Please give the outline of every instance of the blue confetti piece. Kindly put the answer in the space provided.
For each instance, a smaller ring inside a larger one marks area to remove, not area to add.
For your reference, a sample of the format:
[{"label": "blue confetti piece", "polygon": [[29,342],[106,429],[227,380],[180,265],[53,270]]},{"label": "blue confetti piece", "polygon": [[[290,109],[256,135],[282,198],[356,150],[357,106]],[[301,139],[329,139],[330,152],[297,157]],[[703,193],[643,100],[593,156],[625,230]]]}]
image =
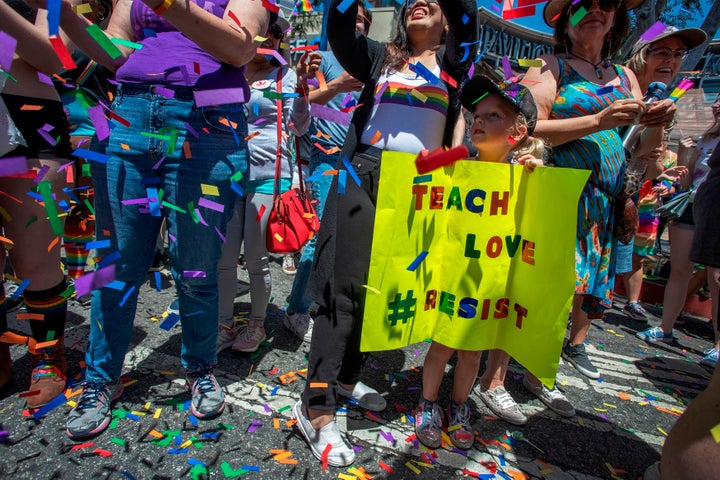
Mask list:
[{"label": "blue confetti piece", "polygon": [[61,393],[45,405],[39,408],[33,413],[33,417],[37,420],[43,417],[51,411],[67,402],[67,399],[64,394],[65,393]]},{"label": "blue confetti piece", "polygon": [[356,1],[354,0],[345,0],[337,6],[337,10],[344,14],[349,7]]},{"label": "blue confetti piece", "polygon": [[231,182],[231,189],[237,193],[240,197],[243,197],[244,195],[244,189],[236,182]]},{"label": "blue confetti piece", "polygon": [[109,156],[100,153],[85,149],[81,149],[79,148],[72,152],[73,155],[92,161],[105,164],[109,160]]},{"label": "blue confetti piece", "polygon": [[48,0],[46,5],[47,11],[48,35],[51,36],[59,34],[60,12],[61,6],[61,0]]},{"label": "blue confetti piece", "polygon": [[126,283],[118,280],[114,280],[114,281],[104,286],[106,287],[103,288],[111,288],[111,289],[119,291],[124,290]]},{"label": "blue confetti piece", "polygon": [[206,464],[203,462],[202,461],[191,458],[189,459],[188,459],[187,463],[192,466],[196,466],[199,465],[203,467],[206,467]]},{"label": "blue confetti piece", "polygon": [[260,471],[260,467],[258,466],[242,465],[241,468],[243,470],[249,471],[258,472]]},{"label": "blue confetti piece", "polygon": [[434,85],[438,84],[440,79],[435,75],[421,63],[419,62],[413,64],[409,64],[409,68],[422,77],[430,83]]},{"label": "blue confetti piece", "polygon": [[184,448],[182,449],[170,449],[168,450],[168,454],[184,454],[188,452],[188,448]]},{"label": "blue confetti piece", "polygon": [[97,269],[101,269],[111,264],[115,261],[121,258],[121,255],[119,251],[115,251],[106,257],[98,263]]},{"label": "blue confetti piece", "polygon": [[156,271],[155,273],[154,271],[154,276],[156,288],[156,289],[159,293],[161,290],[162,283],[161,282],[161,276],[160,272]]},{"label": "blue confetti piece", "polygon": [[144,185],[150,185],[161,184],[162,181],[160,177],[155,176],[153,177],[149,177],[141,179],[141,184]]},{"label": "blue confetti piece", "polygon": [[73,190],[75,189],[71,189],[66,187],[61,190],[68,195],[71,199],[77,203],[82,203],[78,197],[74,195]]},{"label": "blue confetti piece", "polygon": [[343,158],[343,163],[347,170],[350,174],[352,178],[359,188],[362,185],[359,178],[348,158],[349,157],[345,156]]},{"label": "blue confetti piece", "polygon": [[135,290],[135,286],[131,286],[125,294],[119,303],[119,306],[122,307],[133,292]]},{"label": "blue confetti piece", "polygon": [[467,23],[469,20],[469,16],[467,14],[463,14],[462,21],[463,24],[467,24]]},{"label": "blue confetti piece", "polygon": [[413,184],[417,184],[431,182],[432,180],[432,174],[426,174],[428,175],[423,175],[414,177],[413,182]]},{"label": "blue confetti piece", "polygon": [[504,455],[499,455],[498,459],[501,466],[506,466],[506,461]]},{"label": "blue confetti piece", "polygon": [[31,197],[39,202],[43,202],[43,197],[39,194],[35,192],[27,192],[27,195]]},{"label": "blue confetti piece", "polygon": [[426,257],[429,253],[426,251],[422,251],[413,261],[407,268],[408,271],[415,271]]},{"label": "blue confetti piece", "polygon": [[181,435],[176,435],[173,440],[176,445],[181,445],[182,443],[182,439]]},{"label": "blue confetti piece", "polygon": [[513,477],[510,476],[500,471],[498,471],[497,470],[496,475],[500,475],[503,479],[508,480],[513,480]]},{"label": "blue confetti piece", "polygon": [[345,170],[339,170],[338,175],[338,194],[344,194],[346,189],[346,185],[347,171]]},{"label": "blue confetti piece", "polygon": [[130,413],[126,413],[125,416],[125,418],[135,421],[140,421],[140,417],[137,415]]},{"label": "blue confetti piece", "polygon": [[603,95],[609,93],[610,93],[614,90],[614,86],[610,85],[608,86],[597,89],[595,93],[598,95]]},{"label": "blue confetti piece", "polygon": [[143,33],[144,37],[157,37],[156,30],[147,28],[143,28]]},{"label": "blue confetti piece", "polygon": [[180,321],[180,316],[174,313],[170,313],[164,320],[160,325],[160,328],[164,330],[168,331],[176,324]]},{"label": "blue confetti piece", "polygon": [[279,386],[275,386],[271,392],[271,396],[277,395],[276,394],[279,388]]},{"label": "blue confetti piece", "polygon": [[219,438],[220,434],[219,432],[206,432],[201,435],[202,438],[208,438],[215,439]]},{"label": "blue confetti piece", "polygon": [[198,424],[198,419],[192,414],[191,413],[188,417],[189,422],[194,426],[197,426]]},{"label": "blue confetti piece", "polygon": [[160,206],[160,201],[158,192],[158,188],[146,188],[147,196],[148,200],[148,204],[150,211],[151,216],[157,217],[161,217]]},{"label": "blue confetti piece", "polygon": [[122,475],[126,477],[130,480],[136,480],[136,477],[126,470],[122,470],[124,471],[120,472],[121,474]]},{"label": "blue confetti piece", "polygon": [[98,250],[103,248],[107,248],[111,246],[111,243],[109,239],[105,240],[99,240],[86,243],[85,248],[86,250],[90,250],[94,249]]},{"label": "blue confetti piece", "polygon": [[15,291],[11,297],[11,298],[16,299],[20,298],[23,292],[26,288],[31,282],[31,280],[29,279],[24,279]]}]

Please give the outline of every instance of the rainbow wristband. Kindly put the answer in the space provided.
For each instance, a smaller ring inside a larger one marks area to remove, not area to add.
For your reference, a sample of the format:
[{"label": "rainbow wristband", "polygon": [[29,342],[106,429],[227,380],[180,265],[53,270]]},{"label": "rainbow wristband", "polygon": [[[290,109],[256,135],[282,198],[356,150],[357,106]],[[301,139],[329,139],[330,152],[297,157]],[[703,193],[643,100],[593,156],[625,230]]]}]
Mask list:
[{"label": "rainbow wristband", "polygon": [[173,4],[175,0],[164,0],[162,4],[161,4],[152,10],[156,13],[156,14],[160,16],[167,11],[168,8]]}]

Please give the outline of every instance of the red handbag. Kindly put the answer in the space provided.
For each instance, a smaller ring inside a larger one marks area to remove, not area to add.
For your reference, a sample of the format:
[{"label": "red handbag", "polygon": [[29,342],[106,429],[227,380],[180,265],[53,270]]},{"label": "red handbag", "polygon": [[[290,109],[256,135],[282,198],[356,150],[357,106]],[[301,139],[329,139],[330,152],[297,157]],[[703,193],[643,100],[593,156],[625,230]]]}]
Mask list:
[{"label": "red handbag", "polygon": [[[266,237],[266,245],[269,252],[285,254],[299,251],[314,235],[319,229],[320,223],[313,206],[307,197],[299,160],[297,163],[299,175],[299,188],[293,188],[280,195],[280,176],[282,157],[281,147],[282,143],[282,98],[276,100],[277,106],[278,143],[273,193],[273,206],[268,219]],[[281,72],[279,69],[276,84],[276,91],[281,94]]]}]

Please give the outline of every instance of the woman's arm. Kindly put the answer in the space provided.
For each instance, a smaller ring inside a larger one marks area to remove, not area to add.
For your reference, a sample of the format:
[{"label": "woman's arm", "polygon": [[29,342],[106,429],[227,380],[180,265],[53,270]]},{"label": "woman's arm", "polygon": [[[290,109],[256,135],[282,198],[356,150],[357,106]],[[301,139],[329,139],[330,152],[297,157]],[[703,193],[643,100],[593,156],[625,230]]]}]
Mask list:
[{"label": "woman's arm", "polygon": [[338,61],[350,75],[364,83],[368,80],[375,58],[384,53],[385,46],[376,41],[370,39],[356,30],[356,20],[358,9],[358,2],[353,2],[344,12],[340,12],[337,6],[345,0],[332,0],[328,13],[327,32],[330,45]]},{"label": "woman's arm", "polygon": [[4,1],[0,1],[0,29],[15,39],[17,43],[15,54],[38,71],[50,75],[61,70],[62,65],[50,43],[45,32],[28,21],[20,15]]},{"label": "woman's arm", "polygon": [[644,110],[644,104],[636,98],[618,100],[603,110],[595,114],[565,119],[549,119],[555,99],[557,90],[557,80],[559,76],[559,68],[557,58],[552,55],[544,55],[539,58],[542,62],[542,67],[531,67],[521,83],[525,85],[531,92],[538,108],[538,121],[533,135],[545,139],[554,147],[600,131],[632,124],[637,116]]},{"label": "woman's arm", "polygon": [[[307,100],[307,96],[300,92],[298,97],[292,98],[291,97],[283,98],[282,103],[283,112],[284,130],[292,133],[298,136],[303,135],[308,129],[310,122],[309,106]],[[285,94],[292,94],[299,90],[299,79],[295,72],[290,69],[286,69],[283,75],[282,82],[282,92]]]},{"label": "woman's arm", "polygon": [[443,68],[460,83],[477,55],[478,26],[478,10],[475,0],[439,0],[439,4],[448,23],[449,28],[445,44],[445,55],[443,59]]}]

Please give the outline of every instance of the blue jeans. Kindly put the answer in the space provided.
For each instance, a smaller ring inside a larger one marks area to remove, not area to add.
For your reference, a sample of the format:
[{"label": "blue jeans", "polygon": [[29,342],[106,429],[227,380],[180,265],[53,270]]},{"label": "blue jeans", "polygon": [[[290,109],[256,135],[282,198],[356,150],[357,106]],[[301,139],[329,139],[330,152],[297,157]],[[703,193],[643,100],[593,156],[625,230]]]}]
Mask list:
[{"label": "blue jeans", "polygon": [[[306,294],[306,288],[313,261],[317,239],[317,234],[305,246],[298,267],[290,295],[287,309],[288,313],[307,313],[312,301]],[[311,189],[314,199],[319,202],[314,206],[319,219],[321,219],[329,190],[333,179],[333,175],[321,175],[326,171],[335,169],[339,158],[339,153],[328,155],[313,148],[309,168],[310,175],[322,174],[311,183]]]},{"label": "blue jeans", "polygon": [[[112,129],[106,153],[109,157],[106,164],[91,162],[95,193],[96,226],[97,240],[109,239],[111,246],[98,252],[115,266],[115,279],[124,283],[121,289],[106,287],[92,291],[90,335],[86,358],[86,380],[94,382],[114,382],[118,380],[132,336],[139,289],[144,282],[155,252],[156,240],[164,217],[170,237],[169,255],[179,299],[182,333],[182,365],[192,371],[217,363],[216,346],[218,310],[217,266],[226,225],[238,197],[231,187],[230,176],[247,170],[246,142],[247,126],[240,105],[228,105],[212,108],[195,108],[190,89],[178,89],[173,100],[156,94],[151,86],[121,86],[113,103],[113,112],[131,123],[128,128],[119,124]],[[198,204],[201,198],[222,204],[222,212]],[[201,184],[217,186],[217,196],[203,195]],[[162,191],[161,209],[148,187]],[[149,197],[149,204],[123,203]],[[226,124],[237,123],[235,134]],[[167,147],[174,137],[174,150]],[[200,215],[189,215],[190,207]],[[119,259],[112,261],[115,252],[119,253]],[[170,206],[187,211],[180,212]]]}]

